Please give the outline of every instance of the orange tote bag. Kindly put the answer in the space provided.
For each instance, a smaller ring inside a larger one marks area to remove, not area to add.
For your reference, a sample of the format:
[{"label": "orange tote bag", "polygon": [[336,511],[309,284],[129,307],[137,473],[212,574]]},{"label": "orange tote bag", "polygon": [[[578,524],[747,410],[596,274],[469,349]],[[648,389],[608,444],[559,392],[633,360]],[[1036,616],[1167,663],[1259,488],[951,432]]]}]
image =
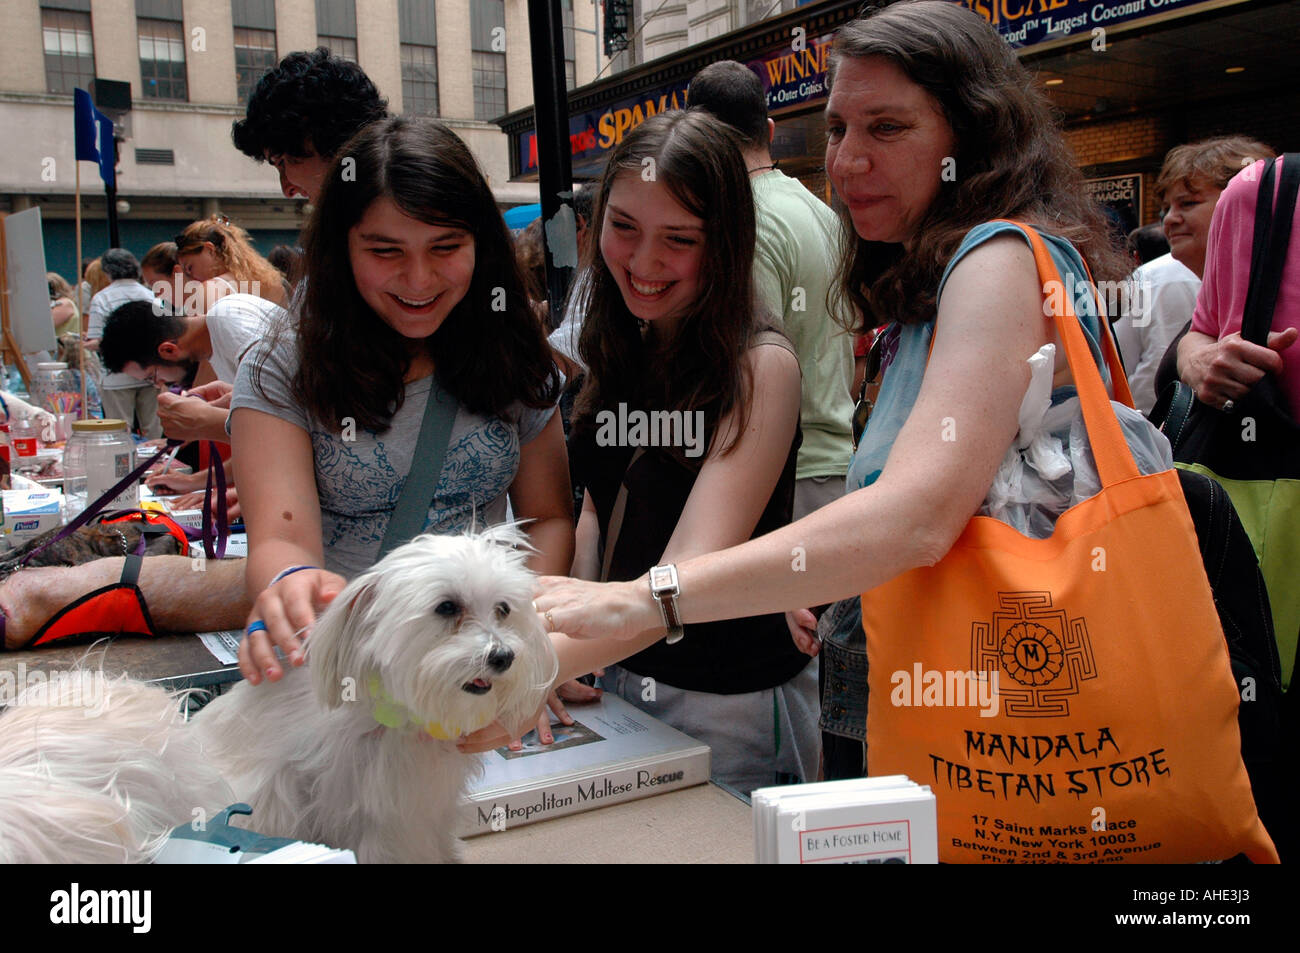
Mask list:
[{"label": "orange tote bag", "polygon": [[[903,574],[861,596],[869,664],[867,746],[869,775],[906,774],[936,794],[941,862],[1147,863],[1222,860],[1243,852],[1256,862],[1278,862],[1274,846],[1258,818],[1240,751],[1237,690],[1192,523],[1175,470],[1142,476],[1130,452],[1068,295],[1055,294],[1065,311],[1054,316],[1077,387],[1103,490],[1062,514],[1050,539],[1030,539],[994,518],[974,517],[942,562]],[[1017,223],[1030,239],[1044,289],[1065,287],[1050,255],[1036,231]],[[1121,398],[1127,391],[1110,336],[1103,334],[1107,360]]]}]

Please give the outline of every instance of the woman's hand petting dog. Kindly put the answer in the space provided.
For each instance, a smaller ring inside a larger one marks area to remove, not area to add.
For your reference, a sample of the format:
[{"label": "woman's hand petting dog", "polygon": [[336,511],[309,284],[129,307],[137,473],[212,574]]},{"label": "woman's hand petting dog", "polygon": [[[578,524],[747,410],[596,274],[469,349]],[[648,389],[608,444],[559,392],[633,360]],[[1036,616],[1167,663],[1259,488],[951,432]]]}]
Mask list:
[{"label": "woman's hand petting dog", "polygon": [[305,660],[302,638],[306,635],[319,614],[347,586],[347,579],[337,574],[318,569],[310,569],[290,574],[258,595],[248,622],[262,621],[266,629],[244,634],[239,650],[239,666],[242,675],[253,685],[260,684],[263,677],[277,682],[284,674],[282,661],[274,654],[277,648],[289,664],[300,667]]}]

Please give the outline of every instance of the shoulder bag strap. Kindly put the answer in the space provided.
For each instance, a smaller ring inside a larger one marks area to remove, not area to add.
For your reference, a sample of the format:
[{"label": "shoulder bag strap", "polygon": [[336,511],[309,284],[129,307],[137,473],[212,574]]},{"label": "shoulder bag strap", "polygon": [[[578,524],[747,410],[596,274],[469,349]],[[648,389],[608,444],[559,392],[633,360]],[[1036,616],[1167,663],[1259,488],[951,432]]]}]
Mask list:
[{"label": "shoulder bag strap", "polygon": [[599,582],[607,582],[614,554],[624,517],[628,492],[626,482],[627,474],[645,452],[645,447],[637,447],[630,459],[624,474],[620,481],[619,488],[611,515],[605,541]]},{"label": "shoulder bag strap", "polygon": [[1190,421],[1195,403],[1194,394],[1191,388],[1179,380],[1174,380],[1161,393],[1148,417],[1149,421],[1167,437],[1174,452],[1176,454],[1182,441],[1183,432]]},{"label": "shoulder bag strap", "polygon": [[[1061,295],[1061,307],[1054,310],[1053,316],[1078,393],[1086,429],[1102,487],[1109,487],[1124,480],[1140,476],[1140,472],[1112,407],[1103,380],[1074,309],[1069,295]],[[1032,247],[1041,285],[1045,290],[1062,281],[1061,276],[1042,238],[1035,228],[1021,222],[1011,222],[1023,230]],[[1103,335],[1103,349],[1108,362],[1113,369],[1119,358],[1109,335]]]},{"label": "shoulder bag strap", "polygon": [[397,502],[390,516],[377,559],[381,559],[389,552],[420,534],[424,528],[439,479],[458,408],[458,402],[440,387],[435,377],[432,381],[410,469]]},{"label": "shoulder bag strap", "polygon": [[1300,152],[1285,155],[1274,209],[1274,183],[1278,160],[1267,162],[1259,187],[1254,226],[1250,279],[1242,321],[1242,338],[1264,347],[1271,325],[1285,262],[1300,181]]}]

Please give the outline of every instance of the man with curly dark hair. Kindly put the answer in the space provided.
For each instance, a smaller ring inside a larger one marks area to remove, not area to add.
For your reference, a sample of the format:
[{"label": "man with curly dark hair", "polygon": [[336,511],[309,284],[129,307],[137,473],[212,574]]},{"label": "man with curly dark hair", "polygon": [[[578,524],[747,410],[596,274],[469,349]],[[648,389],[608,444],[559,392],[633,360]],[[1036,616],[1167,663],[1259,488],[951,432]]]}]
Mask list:
[{"label": "man with curly dark hair", "polygon": [[279,172],[282,191],[286,197],[304,196],[310,203],[316,201],[322,181],[336,152],[361,128],[388,115],[387,102],[361,68],[321,47],[314,50],[290,53],[260,79],[248,103],[246,117],[233,123],[232,136],[235,147],[251,158],[270,163]]}]

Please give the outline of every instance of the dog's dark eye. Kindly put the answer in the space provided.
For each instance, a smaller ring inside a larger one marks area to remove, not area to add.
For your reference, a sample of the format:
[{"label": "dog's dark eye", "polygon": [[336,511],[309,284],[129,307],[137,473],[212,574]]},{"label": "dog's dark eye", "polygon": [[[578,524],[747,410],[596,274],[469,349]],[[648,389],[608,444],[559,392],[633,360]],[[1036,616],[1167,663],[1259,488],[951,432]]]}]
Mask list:
[{"label": "dog's dark eye", "polygon": [[454,616],[460,614],[461,608],[459,604],[450,600],[444,600],[435,607],[435,613],[442,616]]},{"label": "dog's dark eye", "polygon": [[510,607],[506,602],[501,602],[496,607],[496,613],[499,618],[504,618],[508,616],[510,612]]}]

